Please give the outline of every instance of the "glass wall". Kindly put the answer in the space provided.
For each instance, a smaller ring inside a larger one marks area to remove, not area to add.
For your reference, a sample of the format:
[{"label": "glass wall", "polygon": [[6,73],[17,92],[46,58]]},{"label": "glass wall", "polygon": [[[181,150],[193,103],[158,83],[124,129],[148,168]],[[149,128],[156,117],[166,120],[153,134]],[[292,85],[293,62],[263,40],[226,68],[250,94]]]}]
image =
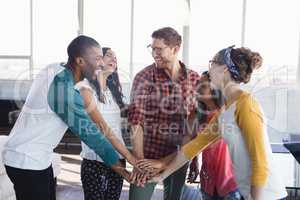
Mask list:
[{"label": "glass wall", "polygon": [[8,1],[1,1],[0,10],[0,25],[1,29],[0,46],[0,79],[14,79],[18,78],[19,74],[23,74],[25,70],[28,74],[24,77],[29,79],[30,55],[30,0],[19,1],[17,0],[10,0]]},{"label": "glass wall", "polygon": [[223,1],[215,0],[191,0],[191,12],[190,51],[190,61],[191,65],[195,70],[200,71],[207,69],[208,61],[211,60],[215,53],[216,53],[221,49],[232,45],[241,46],[241,37],[242,15],[242,1],[232,0]]},{"label": "glass wall", "polygon": [[131,0],[121,0],[123,1],[115,0],[106,1],[102,0],[90,0],[88,1],[84,1],[84,10],[83,14],[84,18],[84,28],[83,33],[94,38],[99,42],[101,46],[106,47],[104,46],[110,47],[115,51],[118,61],[118,69],[123,82],[129,82],[130,58],[130,28],[131,6]]},{"label": "glass wall", "polygon": [[264,59],[264,63],[263,67],[260,71],[264,72],[263,76],[268,79],[270,84],[279,84],[293,82],[296,80],[296,73],[299,53],[300,16],[299,11],[300,5],[300,1],[296,0],[290,0],[286,1],[282,0],[277,0],[273,1],[269,0],[251,0],[247,2],[246,30],[245,45],[250,47],[260,52]]},{"label": "glass wall", "polygon": [[[102,0],[70,0],[66,1],[54,0],[25,0],[21,1],[13,0],[2,0],[0,8],[0,23],[1,27],[0,48],[0,61],[1,79],[15,79],[20,71],[23,77],[29,78],[29,71],[28,76],[24,76],[23,72],[31,69],[33,74],[49,63],[65,61],[67,57],[66,48],[69,42],[80,32],[96,38],[102,46],[110,46],[116,51],[120,70],[123,74],[122,81],[131,82],[130,74],[134,75],[143,68],[154,61],[145,47],[151,43],[151,35],[154,30],[166,26],[172,26],[181,34],[183,34],[183,26],[188,24],[190,28],[189,47],[189,66],[199,72],[206,70],[208,62],[216,52],[222,48],[232,45],[240,46],[242,42],[243,12],[243,3],[246,2],[245,29],[245,45],[260,52],[264,58],[264,67],[256,73],[257,80],[264,78],[266,83],[271,84],[275,83],[294,82],[296,77],[296,72],[299,54],[300,16],[298,10],[300,6],[300,0],[229,0],[225,1],[211,0],[155,0],[151,1],[141,0],[106,1]],[[78,2],[83,2],[83,13],[79,12]],[[84,27],[80,29],[79,22],[82,18]],[[131,41],[131,24],[133,27],[133,40]],[[190,10],[188,7],[186,2],[190,2]],[[134,17],[132,25],[131,20],[132,13]],[[130,9],[133,1],[134,9]]]},{"label": "glass wall", "polygon": [[78,26],[77,1],[73,1],[67,0],[68,1],[54,0],[34,0],[33,3],[33,64],[35,69],[41,68],[50,63],[57,62],[65,62],[67,58],[67,46],[72,39],[77,36]]},{"label": "glass wall", "polygon": [[[188,9],[186,5],[183,0],[166,0],[162,1],[158,0],[154,0],[150,1],[135,1],[134,18],[134,26],[133,55],[134,63],[133,74],[135,74],[148,65],[152,64],[153,62],[152,56],[146,47],[152,42],[151,34],[156,30],[163,27],[170,26],[174,28],[182,35],[182,29],[188,14]],[[181,55],[181,52],[178,54]]]}]

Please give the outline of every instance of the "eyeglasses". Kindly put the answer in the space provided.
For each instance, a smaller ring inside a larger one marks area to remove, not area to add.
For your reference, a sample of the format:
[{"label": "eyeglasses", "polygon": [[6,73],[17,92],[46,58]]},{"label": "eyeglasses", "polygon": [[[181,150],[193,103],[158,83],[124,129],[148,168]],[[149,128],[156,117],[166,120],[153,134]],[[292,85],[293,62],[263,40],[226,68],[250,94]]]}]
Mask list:
[{"label": "eyeglasses", "polygon": [[167,46],[161,48],[157,47],[152,47],[150,43],[147,47],[148,51],[152,54],[153,52],[157,52],[155,53],[159,54],[165,49],[169,47]]}]

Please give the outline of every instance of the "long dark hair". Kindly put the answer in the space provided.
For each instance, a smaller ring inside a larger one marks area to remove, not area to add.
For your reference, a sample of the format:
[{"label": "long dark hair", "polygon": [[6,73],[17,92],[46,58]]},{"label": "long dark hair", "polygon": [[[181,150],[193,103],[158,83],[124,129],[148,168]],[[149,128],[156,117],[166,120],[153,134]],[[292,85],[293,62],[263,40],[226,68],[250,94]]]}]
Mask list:
[{"label": "long dark hair", "polygon": [[[207,106],[204,102],[200,101],[198,101],[197,116],[199,123],[205,123],[207,122],[208,114],[209,116],[208,112],[214,112],[214,110],[209,110]],[[211,92],[212,100],[216,107],[216,109],[220,109],[224,104],[224,100],[222,96],[221,91],[211,88]],[[202,76],[205,76],[209,79],[207,80],[210,81],[210,79],[208,71],[206,71],[202,73]]]},{"label": "long dark hair", "polygon": [[[122,117],[126,117],[127,115],[127,107],[123,100],[124,96],[122,92],[122,88],[120,82],[118,73],[118,69],[116,67],[116,69],[112,74],[108,76],[106,82],[107,86],[112,94],[114,100],[117,104],[119,107],[121,111],[121,115]],[[97,80],[95,80],[91,81],[91,83],[95,88],[98,98],[100,102],[105,103],[104,99],[104,95],[102,92],[101,87]],[[111,50],[111,48],[107,47],[103,47],[102,49],[103,53],[103,56],[105,56],[108,50]]]}]

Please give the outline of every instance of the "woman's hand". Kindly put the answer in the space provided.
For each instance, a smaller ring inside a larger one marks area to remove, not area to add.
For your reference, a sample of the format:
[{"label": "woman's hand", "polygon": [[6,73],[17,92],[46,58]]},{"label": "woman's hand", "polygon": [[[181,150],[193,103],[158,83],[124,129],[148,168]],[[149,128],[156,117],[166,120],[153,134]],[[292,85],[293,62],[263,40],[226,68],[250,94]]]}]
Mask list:
[{"label": "woman's hand", "polygon": [[134,155],[129,152],[126,156],[126,160],[135,168],[136,168],[140,169],[137,167],[138,159],[134,156],[132,156]]},{"label": "woman's hand", "polygon": [[131,173],[126,170],[125,169],[122,173],[123,178],[127,181],[127,182],[132,183],[131,174]]},{"label": "woman's hand", "polygon": [[130,183],[132,182],[132,177],[131,173],[127,171],[123,163],[119,161],[120,162],[118,162],[114,165],[111,166],[112,169],[124,178],[124,179]]},{"label": "woman's hand", "polygon": [[142,159],[144,160],[139,160],[137,163],[137,167],[144,171],[150,172],[157,171],[159,172],[164,170],[166,167],[166,166],[165,162],[161,160],[147,159]]},{"label": "woman's hand", "polygon": [[[131,182],[132,183],[136,184],[139,187],[144,187],[147,181],[158,175],[164,166],[160,161],[154,160],[150,160],[146,159],[148,160],[142,160],[138,161],[136,167],[134,167],[133,171],[130,178]],[[151,166],[151,167],[148,166],[152,165]]]}]

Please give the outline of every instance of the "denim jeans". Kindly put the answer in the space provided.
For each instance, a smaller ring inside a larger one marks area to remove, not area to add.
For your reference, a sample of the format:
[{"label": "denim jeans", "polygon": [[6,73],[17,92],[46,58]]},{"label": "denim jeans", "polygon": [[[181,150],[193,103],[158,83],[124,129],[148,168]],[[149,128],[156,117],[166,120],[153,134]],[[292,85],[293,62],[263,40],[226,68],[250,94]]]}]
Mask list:
[{"label": "denim jeans", "polygon": [[216,194],[213,196],[210,195],[203,191],[201,191],[202,195],[202,199],[205,200],[244,200],[244,199],[239,190],[238,189],[229,193],[224,197],[221,197]]}]

